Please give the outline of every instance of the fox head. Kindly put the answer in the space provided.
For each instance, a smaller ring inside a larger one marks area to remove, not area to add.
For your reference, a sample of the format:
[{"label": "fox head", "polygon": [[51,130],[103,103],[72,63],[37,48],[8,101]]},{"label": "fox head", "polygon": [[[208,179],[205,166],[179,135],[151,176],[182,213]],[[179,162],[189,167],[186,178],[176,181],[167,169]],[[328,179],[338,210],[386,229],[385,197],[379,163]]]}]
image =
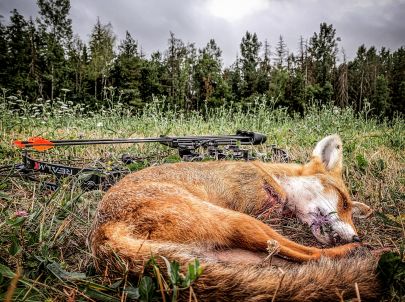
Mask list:
[{"label": "fox head", "polygon": [[286,192],[287,204],[290,210],[294,211],[300,220],[309,225],[313,234],[321,243],[328,244],[334,244],[361,241],[360,240],[352,220],[352,216],[367,217],[372,213],[372,209],[363,203],[357,202],[352,200],[343,181],[342,174],[342,141],[338,135],[332,135],[324,138],[318,142],[312,154],[312,158],[310,162],[303,166],[299,176],[293,176],[283,177],[280,181]]}]

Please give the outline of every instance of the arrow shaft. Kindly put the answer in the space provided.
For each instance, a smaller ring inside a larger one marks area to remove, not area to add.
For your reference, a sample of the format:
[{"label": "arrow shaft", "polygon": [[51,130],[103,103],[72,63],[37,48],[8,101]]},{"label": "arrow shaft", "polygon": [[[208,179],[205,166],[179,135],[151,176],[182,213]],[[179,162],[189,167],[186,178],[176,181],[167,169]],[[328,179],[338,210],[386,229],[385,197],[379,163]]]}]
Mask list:
[{"label": "arrow shaft", "polygon": [[[247,136],[229,135],[224,135],[222,136],[195,136],[173,137],[167,137],[165,136],[153,138],[128,138],[106,139],[83,139],[77,140],[79,139],[69,140],[49,140],[49,144],[45,143],[40,145],[48,145],[54,144],[65,143],[73,143],[102,142],[108,142],[112,143],[117,142],[121,142],[136,143],[144,141],[145,142],[157,142],[169,140],[200,140],[198,139],[207,140],[232,139],[239,140],[246,140],[251,138]],[[29,145],[38,145],[40,144],[34,143],[31,141],[21,141],[22,144]]]},{"label": "arrow shaft", "polygon": [[46,146],[72,146],[83,145],[114,144],[137,143],[147,143],[151,142],[168,143],[175,141],[178,143],[190,143],[194,141],[214,141],[219,144],[224,144],[244,140],[244,141],[240,143],[249,143],[248,137],[234,136],[235,137],[230,136],[228,137],[204,137],[170,138],[161,137],[159,138],[141,138],[127,139],[93,140],[70,140],[50,141],[50,143],[35,143],[29,142],[25,144],[24,143],[25,147]]}]

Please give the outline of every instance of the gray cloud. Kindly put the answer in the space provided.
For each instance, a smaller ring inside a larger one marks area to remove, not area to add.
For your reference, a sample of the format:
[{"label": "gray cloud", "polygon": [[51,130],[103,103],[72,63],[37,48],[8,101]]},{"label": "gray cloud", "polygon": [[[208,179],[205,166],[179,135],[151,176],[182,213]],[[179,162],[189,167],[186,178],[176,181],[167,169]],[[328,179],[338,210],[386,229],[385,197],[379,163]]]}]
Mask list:
[{"label": "gray cloud", "polygon": [[[258,0],[249,0],[255,7],[248,7],[241,1],[231,1],[229,6],[222,8],[235,13],[235,18],[229,18],[230,13],[216,11],[214,15],[209,6],[213,0],[197,0],[193,1],[175,0],[113,0],[71,0],[71,15],[74,31],[87,41],[92,28],[99,16],[103,23],[111,22],[119,40],[125,36],[125,30],[129,30],[134,38],[138,40],[144,51],[149,55],[152,51],[166,49],[170,30],[185,42],[195,42],[197,47],[203,47],[210,38],[214,38],[223,51],[224,65],[229,65],[234,61],[239,49],[239,43],[246,30],[257,33],[261,41],[267,39],[274,50],[280,34],[284,37],[288,47],[293,52],[297,51],[300,35],[307,39],[317,32],[321,22],[332,23],[342,39],[339,46],[344,48],[348,58],[352,58],[361,44],[368,46],[374,45],[378,49],[385,46],[394,50],[405,44],[405,24],[403,20],[405,13],[405,0]],[[35,0],[1,0],[0,5],[0,14],[7,18],[11,9],[16,8],[25,16],[35,15],[37,10]],[[237,19],[238,7],[243,5],[246,15],[243,16],[244,10],[238,12],[242,15]],[[247,13],[252,8],[251,13]]]}]

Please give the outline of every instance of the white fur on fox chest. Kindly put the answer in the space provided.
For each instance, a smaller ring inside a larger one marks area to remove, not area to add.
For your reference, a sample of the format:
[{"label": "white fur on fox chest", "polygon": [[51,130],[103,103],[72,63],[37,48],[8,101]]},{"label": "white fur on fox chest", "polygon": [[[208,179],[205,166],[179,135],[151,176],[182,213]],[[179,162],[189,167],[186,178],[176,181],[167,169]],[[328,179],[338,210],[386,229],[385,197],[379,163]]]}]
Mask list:
[{"label": "white fur on fox chest", "polygon": [[324,210],[324,213],[332,212],[336,212],[338,199],[335,194],[327,194],[324,192],[324,188],[320,181],[316,177],[310,176],[305,177],[282,177],[277,180],[285,191],[287,196],[287,205],[290,210],[294,211],[299,218],[304,222],[310,224],[312,220],[309,213],[314,213],[319,209]]}]

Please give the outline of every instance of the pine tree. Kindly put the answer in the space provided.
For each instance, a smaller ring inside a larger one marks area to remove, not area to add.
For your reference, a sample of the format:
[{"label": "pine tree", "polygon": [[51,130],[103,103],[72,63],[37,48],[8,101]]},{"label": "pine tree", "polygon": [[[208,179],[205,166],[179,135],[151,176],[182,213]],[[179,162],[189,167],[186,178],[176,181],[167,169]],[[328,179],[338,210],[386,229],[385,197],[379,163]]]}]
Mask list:
[{"label": "pine tree", "polygon": [[0,87],[3,88],[8,87],[9,81],[9,77],[7,72],[8,66],[8,50],[7,35],[7,31],[6,27],[3,23],[3,16],[0,15],[0,66],[2,66],[2,68],[0,68]]},{"label": "pine tree", "polygon": [[187,54],[187,49],[182,40],[175,37],[174,33],[170,31],[170,37],[168,41],[169,46],[165,54],[165,63],[166,69],[163,78],[164,84],[167,88],[168,100],[170,103],[179,105],[182,108],[184,108],[185,102],[184,95],[184,91],[182,91],[182,68],[185,62]]},{"label": "pine tree", "polygon": [[70,5],[70,0],[37,0],[37,4],[39,8],[39,16],[37,20],[42,41],[45,43],[43,51],[46,64],[45,69],[43,74],[45,82],[50,85],[49,90],[49,95],[52,101],[54,98],[55,90],[63,87],[59,87],[60,82],[63,82],[65,76],[66,76],[64,68],[66,63],[65,60],[65,55],[72,36],[72,22],[69,17]]},{"label": "pine tree", "polygon": [[256,33],[251,34],[248,30],[245,35],[242,39],[240,46],[241,55],[240,62],[241,60],[242,83],[242,97],[248,97],[252,95],[257,92],[258,77],[257,72],[260,61],[259,52],[262,44],[259,41]]},{"label": "pine tree", "polygon": [[211,39],[204,48],[199,50],[199,54],[195,68],[194,77],[196,96],[196,100],[195,109],[201,108],[201,102],[206,101],[209,106],[217,106],[223,103],[223,101],[227,94],[227,87],[225,82],[222,77],[221,71],[222,67],[221,56],[222,52],[216,43],[214,39]]},{"label": "pine tree", "polygon": [[114,51],[114,46],[116,38],[110,23],[103,25],[98,17],[97,21],[92,30],[89,43],[90,49],[89,75],[94,84],[94,97],[96,101],[100,94],[98,87],[98,83],[100,83],[102,92],[101,96],[101,100],[104,101],[105,95],[104,91],[107,85],[108,79],[114,62],[113,61],[115,56]]},{"label": "pine tree", "polygon": [[313,71],[315,82],[312,88],[314,97],[319,100],[325,102],[331,101],[334,92],[332,84],[335,80],[333,76],[335,74],[336,64],[336,59],[338,51],[338,42],[340,38],[336,36],[336,31],[332,25],[328,25],[325,23],[321,23],[319,34],[315,32],[311,39],[310,39],[308,51],[314,66]]},{"label": "pine tree", "polygon": [[158,97],[165,96],[163,87],[162,82],[162,76],[165,71],[165,67],[163,61],[162,54],[158,51],[151,54],[150,60],[142,60],[141,79],[140,93],[141,99],[145,102],[151,102],[154,96]]},{"label": "pine tree", "polygon": [[397,51],[393,52],[392,57],[392,62],[391,81],[389,85],[390,87],[392,99],[392,105],[391,112],[397,111],[398,112],[405,113],[405,53],[405,47],[400,47]]},{"label": "pine tree", "polygon": [[355,110],[362,110],[363,106],[363,98],[365,82],[366,50],[365,46],[361,45],[358,49],[355,59],[348,63],[348,80],[349,86],[348,84],[349,96],[349,104],[355,108]]},{"label": "pine tree", "polygon": [[138,52],[138,44],[132,37],[130,33],[127,30],[125,38],[118,47],[119,52],[112,71],[112,77],[114,80],[114,86],[119,87],[124,101],[137,106],[142,106],[143,102],[140,92],[141,80],[142,60]]},{"label": "pine tree", "polygon": [[263,55],[263,59],[260,61],[258,75],[257,92],[260,94],[265,94],[268,92],[270,83],[271,75],[271,64],[270,59],[271,55],[270,46],[267,40],[265,40],[264,45]]},{"label": "pine tree", "polygon": [[336,63],[336,58],[338,51],[338,46],[337,42],[340,41],[340,37],[336,37],[336,31],[332,25],[328,25],[325,23],[321,23],[320,28],[320,32],[313,35],[310,40],[310,44],[308,50],[311,57],[315,63],[316,80],[322,87],[327,81],[331,82],[332,79],[333,69]]},{"label": "pine tree", "polygon": [[372,106],[375,111],[376,114],[381,116],[385,116],[387,111],[389,110],[390,102],[391,102],[390,97],[390,91],[388,86],[388,82],[384,75],[378,75],[376,81],[376,87],[374,95],[372,101]]},{"label": "pine tree", "polygon": [[232,102],[238,103],[242,101],[242,73],[240,65],[240,60],[238,56],[236,56],[236,60],[235,61],[230,67],[225,69],[223,73],[223,77],[231,91],[231,95],[230,100]]},{"label": "pine tree", "polygon": [[76,98],[82,100],[87,98],[87,93],[86,89],[87,83],[87,72],[88,64],[87,47],[85,43],[76,35],[71,42],[68,48],[68,59],[67,66],[68,64],[69,80],[63,85],[73,91],[73,99]]},{"label": "pine tree", "polygon": [[276,66],[279,70],[280,69],[285,66],[286,62],[287,62],[288,52],[286,44],[283,38],[280,34],[279,39],[279,40],[276,47],[276,60],[275,58]]},{"label": "pine tree", "polygon": [[377,78],[383,70],[381,66],[381,61],[376,51],[375,47],[371,47],[368,49],[362,44],[358,49],[356,58],[348,65],[349,98],[351,105],[352,103],[357,110],[362,110],[367,102],[372,107],[374,107],[373,101],[376,97]]},{"label": "pine tree", "polygon": [[182,95],[181,99],[183,99],[182,103],[183,103],[182,107],[186,110],[192,110],[196,102],[195,87],[195,83],[193,80],[193,76],[195,72],[195,67],[197,59],[197,50],[195,47],[194,43],[189,43],[186,47],[186,55],[184,59],[184,62],[181,67],[180,79],[181,91],[181,95]]},{"label": "pine tree", "polygon": [[30,42],[29,25],[22,15],[14,8],[10,17],[10,22],[6,29],[6,43],[7,48],[6,57],[7,62],[4,66],[6,73],[5,83],[8,82],[8,86],[14,93],[18,90],[24,93],[28,93],[29,81],[31,46]]}]

